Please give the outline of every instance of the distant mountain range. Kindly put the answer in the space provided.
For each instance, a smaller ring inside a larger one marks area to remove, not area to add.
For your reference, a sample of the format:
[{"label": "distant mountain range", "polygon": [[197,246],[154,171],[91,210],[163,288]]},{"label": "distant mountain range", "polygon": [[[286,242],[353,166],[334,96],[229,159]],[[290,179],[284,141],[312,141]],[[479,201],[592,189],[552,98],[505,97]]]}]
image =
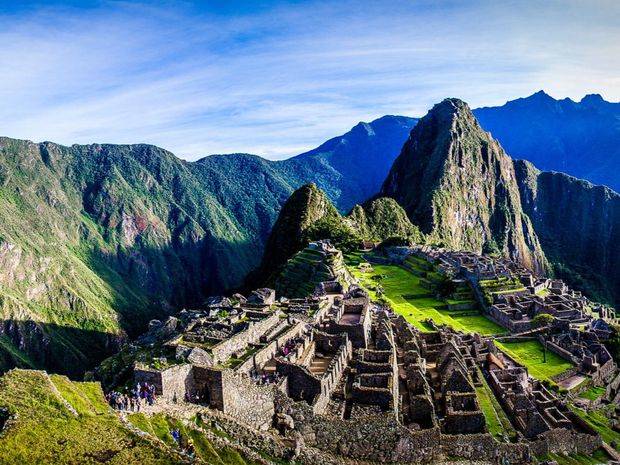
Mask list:
[{"label": "distant mountain range", "polygon": [[540,90],[531,96],[511,101],[500,107],[479,108],[473,112],[483,128],[491,133],[512,157],[526,159],[542,170],[563,172],[599,184],[605,185],[620,193],[620,103],[609,103],[597,94],[586,95],[581,101],[576,102],[568,98],[557,100]]},{"label": "distant mountain range", "polygon": [[[330,140],[313,150],[284,161],[269,161],[250,154],[213,155],[194,162],[183,161],[163,149],[147,145],[63,145],[0,138],[0,371],[15,365],[49,368],[78,374],[114,350],[126,334],[143,329],[149,319],[176,309],[200,304],[209,295],[237,287],[260,264],[265,245],[280,210],[293,191],[306,183],[314,182],[342,214],[378,194],[396,158],[418,153],[409,141],[400,153],[417,119],[387,115],[370,123],[360,123],[347,133]],[[541,173],[525,164],[516,170],[497,143],[481,132],[472,116],[467,127],[476,151],[488,157],[447,182],[445,176],[414,165],[418,161],[400,162],[403,172],[390,177],[399,181],[383,189],[402,203],[409,216],[428,235],[456,246],[495,249],[542,265],[541,246],[547,260],[561,272],[581,278],[585,288],[610,301],[617,298],[617,254],[617,193],[566,176]],[[433,226],[441,215],[428,213],[424,196],[453,195],[480,188],[484,192],[459,199],[445,211],[481,228],[476,237],[459,237],[457,230]],[[353,210],[360,229],[386,232],[384,215],[393,208],[385,202]],[[449,157],[452,171],[471,159],[467,142]],[[614,137],[608,129],[600,128],[605,137]],[[488,202],[468,210],[471,202]],[[514,124],[517,134],[528,126]],[[431,135],[420,143],[433,143]],[[606,169],[609,177],[619,170]],[[571,131],[558,131],[562,138]],[[598,116],[602,110],[587,110]],[[540,100],[536,95],[523,101]],[[562,218],[572,214],[570,223]]]}]

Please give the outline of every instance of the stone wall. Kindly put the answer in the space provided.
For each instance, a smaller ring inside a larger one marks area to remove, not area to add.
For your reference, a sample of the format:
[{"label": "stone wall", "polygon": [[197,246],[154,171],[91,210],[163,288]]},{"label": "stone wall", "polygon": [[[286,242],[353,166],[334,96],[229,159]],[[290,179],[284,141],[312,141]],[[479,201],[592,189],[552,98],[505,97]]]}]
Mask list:
[{"label": "stone wall", "polygon": [[187,391],[191,391],[193,385],[192,368],[191,364],[184,364],[182,365],[174,365],[162,371],[146,368],[138,367],[134,368],[134,383],[146,383],[155,386],[155,394],[172,400],[175,396],[179,400],[184,400]]},{"label": "stone wall", "polygon": [[392,383],[394,382],[392,373],[368,373],[358,375],[355,382],[352,387],[351,395],[354,402],[371,405],[376,405],[380,407],[384,410],[389,410],[394,408],[393,388]]},{"label": "stone wall", "polygon": [[592,376],[592,379],[594,383],[600,384],[604,385],[607,379],[611,377],[615,371],[616,365],[613,359],[610,359],[602,365]]},{"label": "stone wall", "polygon": [[445,399],[446,405],[445,417],[442,422],[442,431],[449,434],[461,434],[484,433],[486,430],[486,423],[484,415],[479,406],[476,393],[470,393],[448,392]]},{"label": "stone wall", "polygon": [[134,384],[140,383],[144,383],[155,386],[155,395],[162,395],[163,390],[163,386],[161,374],[161,371],[146,368],[142,368],[134,367]]},{"label": "stone wall", "polygon": [[609,383],[606,390],[606,397],[608,401],[612,402],[616,400],[620,401],[620,371],[611,383]]},{"label": "stone wall", "polygon": [[274,411],[274,403],[276,386],[273,384],[259,385],[255,383],[247,376],[234,373],[232,370],[223,370],[222,375],[223,399],[223,412],[233,417],[242,422],[264,431],[270,428],[273,422]]},{"label": "stone wall", "polygon": [[247,329],[234,335],[218,344],[215,345],[211,350],[213,357],[214,363],[221,363],[226,361],[233,355],[244,351],[249,344],[258,342],[261,336],[272,327],[278,323],[280,318],[278,312],[275,312],[262,320],[250,322]]},{"label": "stone wall", "polygon": [[171,399],[183,400],[188,390],[191,390],[193,385],[192,366],[188,364],[173,366],[162,372],[163,397]]},{"label": "stone wall", "polygon": [[305,324],[301,322],[297,322],[292,325],[292,327],[273,340],[251,357],[240,365],[234,370],[238,373],[248,373],[255,368],[261,367],[275,356],[286,341],[299,335],[304,331]]},{"label": "stone wall", "polygon": [[218,368],[211,368],[194,366],[192,371],[194,384],[193,387],[192,398],[199,396],[205,402],[213,408],[224,411],[224,401],[223,370]]},{"label": "stone wall", "polygon": [[530,447],[533,455],[545,455],[550,453],[569,454],[579,454],[590,455],[603,444],[600,435],[589,434],[561,428],[557,428],[548,431],[540,435],[540,439],[531,442]]},{"label": "stone wall", "polygon": [[303,437],[306,445],[335,453],[351,459],[372,461],[381,463],[390,462],[424,462],[436,459],[440,451],[440,433],[438,428],[419,431],[412,431],[399,424],[392,415],[380,415],[366,418],[362,421],[350,421],[314,414],[310,406],[300,402],[293,402],[282,395],[276,402],[279,410],[291,416],[294,422],[294,431]]},{"label": "stone wall", "polygon": [[[567,350],[550,341],[547,341],[546,345],[549,350],[555,353],[566,360],[572,363],[578,363],[578,362],[573,354]],[[544,345],[544,338],[541,336],[538,337],[539,342]]]},{"label": "stone wall", "polygon": [[528,445],[524,443],[518,444],[499,443],[489,434],[475,434],[471,435],[441,435],[441,448],[444,455],[463,458],[471,460],[487,460],[493,462],[497,462],[500,457],[506,457],[511,465],[515,465],[531,463],[531,454]]},{"label": "stone wall", "polygon": [[314,403],[316,397],[321,394],[322,388],[320,380],[316,377],[304,366],[299,365],[286,361],[278,360],[277,365],[277,372],[287,378],[287,384],[288,386],[287,393],[292,399],[305,401],[310,405]]},{"label": "stone wall", "polygon": [[[328,331],[333,334],[346,333],[354,348],[363,348],[367,347],[371,329],[371,319],[368,305],[362,308],[356,305],[346,305],[346,303],[340,307],[338,312],[334,315],[334,319],[329,323]],[[341,317],[348,313],[357,313],[359,309],[360,315],[360,322],[353,324],[349,324],[340,322]]]}]

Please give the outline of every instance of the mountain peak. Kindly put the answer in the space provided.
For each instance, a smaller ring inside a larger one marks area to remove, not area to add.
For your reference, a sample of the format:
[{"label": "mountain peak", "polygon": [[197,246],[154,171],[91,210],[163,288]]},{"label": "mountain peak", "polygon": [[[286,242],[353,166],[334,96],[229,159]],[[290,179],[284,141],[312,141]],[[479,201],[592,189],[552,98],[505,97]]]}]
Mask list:
[{"label": "mountain peak", "polygon": [[512,162],[497,142],[481,128],[467,104],[461,100],[451,98],[438,103],[415,126],[400,155],[395,162],[383,186],[382,195],[390,196],[403,206],[412,222],[420,226],[421,230],[435,240],[453,248],[479,251],[493,249],[513,258],[532,269],[545,268],[545,259],[528,219],[523,216]]},{"label": "mountain peak", "polygon": [[596,93],[592,94],[588,94],[583,97],[580,102],[580,103],[585,104],[589,104],[594,105],[603,103],[607,103],[606,102],[600,94]]},{"label": "mountain peak", "polygon": [[527,99],[531,100],[548,101],[555,101],[555,99],[544,91],[545,90],[539,90],[539,91],[526,98]]},{"label": "mountain peak", "polygon": [[434,105],[428,113],[427,117],[433,117],[442,120],[451,122],[455,117],[473,117],[471,110],[467,103],[457,98],[447,98],[439,103]]}]

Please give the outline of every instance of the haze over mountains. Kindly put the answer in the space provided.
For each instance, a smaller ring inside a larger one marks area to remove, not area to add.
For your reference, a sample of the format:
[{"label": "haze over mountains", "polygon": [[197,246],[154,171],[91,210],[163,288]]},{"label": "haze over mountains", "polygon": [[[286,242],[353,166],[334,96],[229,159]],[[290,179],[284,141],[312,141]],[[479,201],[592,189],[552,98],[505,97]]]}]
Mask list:
[{"label": "haze over mountains", "polygon": [[[382,192],[400,202],[414,224],[431,239],[455,247],[503,252],[535,268],[551,267],[594,297],[618,303],[620,288],[618,237],[620,218],[619,196],[611,190],[560,174],[542,173],[526,163],[513,163],[501,146],[482,130],[465,104],[449,99],[431,111],[409,136],[417,120],[393,115],[363,124],[307,153],[282,161],[269,161],[249,154],[215,155],[193,162],[184,162],[163,149],[147,145],[110,145],[66,146],[1,138],[0,148],[0,371],[14,365],[44,367],[78,374],[112,351],[126,333],[141,330],[150,319],[173,309],[200,304],[208,295],[235,288],[260,264],[265,244],[282,206],[296,188],[313,181],[343,214],[377,194],[392,169]],[[359,230],[383,230],[389,200],[353,210]],[[585,105],[582,115],[602,118],[599,105]],[[507,114],[504,109],[494,118],[495,124]],[[515,125],[526,136],[527,124]],[[523,100],[535,104],[540,95]],[[560,139],[570,133],[558,130]],[[466,226],[465,233],[454,225]],[[604,137],[614,138],[611,130]]]}]

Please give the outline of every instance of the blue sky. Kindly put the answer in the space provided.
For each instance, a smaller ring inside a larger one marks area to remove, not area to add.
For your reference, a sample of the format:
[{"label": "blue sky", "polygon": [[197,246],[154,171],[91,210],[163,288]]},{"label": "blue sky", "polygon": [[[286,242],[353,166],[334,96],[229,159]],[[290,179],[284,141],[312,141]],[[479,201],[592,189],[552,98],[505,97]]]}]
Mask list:
[{"label": "blue sky", "polygon": [[211,153],[250,152],[274,159],[295,155],[349,129],[360,120],[368,121],[386,114],[423,115],[433,103],[447,97],[461,97],[473,107],[498,104],[543,89],[553,96],[579,99],[586,93],[600,93],[609,100],[620,101],[620,1],[551,1],[338,1],[170,2],[42,1],[0,2],[0,135],[65,143],[151,143],[167,148],[183,158],[195,159]]}]

